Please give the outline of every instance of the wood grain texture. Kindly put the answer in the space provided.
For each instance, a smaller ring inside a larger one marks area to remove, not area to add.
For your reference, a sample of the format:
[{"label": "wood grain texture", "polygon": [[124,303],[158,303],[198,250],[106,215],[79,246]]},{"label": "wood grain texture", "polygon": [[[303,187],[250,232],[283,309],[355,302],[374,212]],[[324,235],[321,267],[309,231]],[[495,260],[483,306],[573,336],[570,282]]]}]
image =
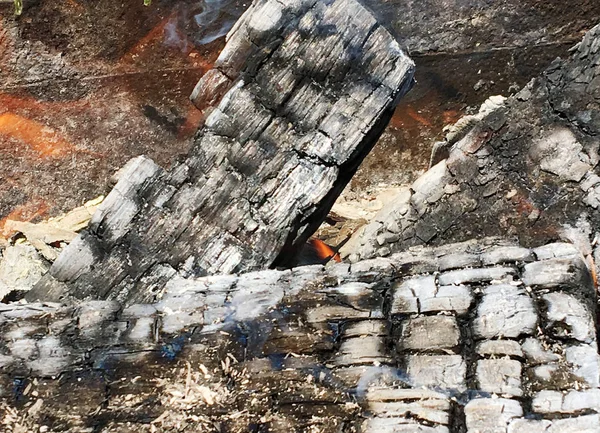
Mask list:
[{"label": "wood grain texture", "polygon": [[292,1],[256,0],[228,35],[228,42],[214,68],[201,80],[192,96],[197,105],[214,104],[186,160],[166,172],[143,156],[131,162],[85,232],[68,247],[51,269],[47,277],[28,295],[29,299],[55,300],[71,297],[86,299],[115,299],[125,303],[153,301],[167,279],[176,271],[197,275],[247,271],[285,262],[283,254],[293,255],[321,223],[333,203],[382,132],[400,98],[412,86],[414,65],[391,36],[356,0],[317,1],[313,0]]},{"label": "wood grain texture", "polygon": [[462,119],[449,129],[446,140],[435,147],[431,168],[360,231],[340,252],[351,261],[381,256],[419,244],[435,245],[466,240],[482,234],[490,236],[515,235],[525,246],[536,246],[561,238],[580,244],[597,261],[600,257],[600,251],[594,241],[600,224],[600,69],[600,26],[595,26],[573,50],[569,58],[556,60],[541,77],[536,78],[511,98],[492,97],[483,104],[479,113]]},{"label": "wood grain texture", "polygon": [[259,431],[288,432],[442,432],[521,431],[518,426],[533,422],[563,432],[576,432],[599,417],[600,401],[595,288],[581,253],[571,244],[552,244],[530,250],[499,239],[486,239],[434,248],[422,248],[362,262],[253,272],[237,276],[171,277],[161,299],[154,303],[124,306],[115,301],[80,301],[70,306],[46,303],[4,305],[0,310],[0,419],[6,431],[58,431],[83,432],[179,431],[234,432]]}]

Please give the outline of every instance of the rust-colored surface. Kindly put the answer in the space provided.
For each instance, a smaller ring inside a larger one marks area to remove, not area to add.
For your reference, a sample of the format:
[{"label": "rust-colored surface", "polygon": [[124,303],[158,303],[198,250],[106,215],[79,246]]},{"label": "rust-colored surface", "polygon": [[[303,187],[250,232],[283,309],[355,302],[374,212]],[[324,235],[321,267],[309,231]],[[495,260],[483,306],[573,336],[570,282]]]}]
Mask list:
[{"label": "rust-colored surface", "polygon": [[[149,8],[140,0],[117,2],[110,0],[25,0],[22,17],[13,17],[11,1],[0,2],[0,220],[10,215],[18,219],[39,219],[72,209],[85,201],[108,191],[110,176],[130,158],[144,153],[165,167],[188,149],[188,142],[201,122],[200,113],[187,99],[197,81],[210,66],[223,46],[223,35],[250,2],[238,0],[154,0]],[[506,95],[540,73],[557,55],[563,55],[584,30],[600,20],[600,3],[578,0],[575,5],[553,8],[538,0],[529,0],[525,6],[513,0],[490,5],[472,0],[410,2],[366,0],[366,4],[406,43],[417,64],[417,84],[398,109],[387,131],[350,185],[354,191],[363,192],[376,184],[407,184],[427,167],[432,143],[442,138],[442,127],[474,109],[490,95],[501,93]]]},{"label": "rust-colored surface", "polygon": [[168,166],[178,155],[187,152],[188,142],[195,132],[201,119],[198,110],[189,102],[188,97],[197,81],[212,64],[223,46],[223,37],[206,44],[198,42],[197,38],[210,39],[219,34],[223,22],[242,12],[242,6],[234,2],[220,2],[218,11],[210,17],[216,21],[199,28],[194,19],[206,9],[206,3],[181,1],[153,2],[152,7],[144,7],[142,1],[132,0],[121,4],[110,1],[53,0],[25,3],[23,16],[13,17],[11,3],[0,3],[0,207],[0,227],[6,218],[33,220],[63,212],[109,190],[109,177],[130,158],[142,154],[148,155],[164,166]]},{"label": "rust-colored surface", "polygon": [[[37,153],[38,158],[63,157],[68,153],[73,150],[74,146],[58,133],[54,130],[41,123],[13,113],[8,112],[0,115],[0,134],[4,136],[9,143],[12,140],[20,142],[28,146]],[[16,149],[3,148],[4,153],[8,153]]]}]

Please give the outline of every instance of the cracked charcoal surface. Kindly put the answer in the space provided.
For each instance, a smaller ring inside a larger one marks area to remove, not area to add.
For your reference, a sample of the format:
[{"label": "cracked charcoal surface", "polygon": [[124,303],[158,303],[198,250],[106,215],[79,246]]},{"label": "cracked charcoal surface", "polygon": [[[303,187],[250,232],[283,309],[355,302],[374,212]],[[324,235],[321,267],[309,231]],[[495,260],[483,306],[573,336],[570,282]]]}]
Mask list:
[{"label": "cracked charcoal surface", "polygon": [[[332,2],[257,0],[235,25],[214,69],[199,82],[191,98],[209,114],[187,159],[166,172],[146,158],[139,157],[128,164],[120,179],[91,222],[89,230],[69,245],[50,271],[29,295],[29,299],[56,300],[68,297],[141,302],[153,301],[175,270],[200,275],[246,271],[271,266],[283,251],[292,254],[314,232],[339,194],[383,130],[399,100],[412,84],[414,63],[401,51],[398,44],[364,7],[353,0],[337,0]],[[202,105],[218,101],[212,108]]]},{"label": "cracked charcoal surface", "polygon": [[[595,26],[573,50],[570,59],[555,61],[542,76],[533,80],[515,96],[507,99],[492,97],[482,107],[479,115],[463,119],[450,129],[445,142],[438,145],[432,156],[433,167],[414,183],[409,191],[398,197],[341,250],[351,261],[389,254],[417,244],[439,245],[448,242],[463,241],[484,233],[489,236],[517,236],[524,246],[537,246],[562,238],[579,244],[592,258],[593,252],[590,244],[600,223],[600,177],[598,173],[600,138],[600,39],[600,26]],[[502,252],[508,258],[517,259],[518,250]],[[531,259],[523,254],[519,259],[526,262]]]},{"label": "cracked charcoal surface", "polygon": [[[0,312],[0,418],[7,429],[86,431],[92,425],[96,431],[247,431],[249,425],[257,431],[336,432],[370,432],[436,432],[459,433],[541,431],[574,432],[597,428],[600,410],[599,361],[597,350],[596,291],[582,254],[572,244],[552,244],[536,249],[521,248],[508,241],[492,238],[433,248],[416,247],[402,253],[356,263],[254,272],[237,276],[171,277],[160,300],[152,304],[136,304],[126,307],[114,301],[80,301],[70,306],[48,303],[2,305]],[[478,267],[445,269],[448,263],[459,262],[468,254]],[[524,253],[530,260],[524,266],[521,258]],[[519,252],[511,260],[505,252]]]},{"label": "cracked charcoal surface", "polygon": [[[151,304],[142,298],[126,304],[113,300],[77,302],[69,307],[53,303],[5,306],[0,313],[0,407],[2,422],[11,430],[124,431],[201,431],[350,432],[567,432],[596,431],[600,422],[599,363],[597,344],[597,298],[588,249],[566,243],[541,245],[555,234],[537,234],[535,225],[551,207],[526,214],[532,238],[520,245],[497,238],[389,253],[409,232],[434,242],[446,242],[429,223],[438,203],[453,194],[466,199],[456,204],[474,216],[496,192],[476,188],[489,183],[447,183],[447,179],[487,175],[482,159],[494,160],[492,149],[481,152],[472,129],[455,137],[466,160],[477,154],[477,169],[451,157],[414,184],[414,191],[389,214],[409,216],[390,220],[389,230],[372,237],[390,256],[331,266],[210,277],[178,276],[170,265],[162,262],[139,281],[161,292]],[[573,158],[579,151],[590,155],[595,137],[560,98],[564,122],[576,122],[582,135],[558,133],[536,147],[540,154],[528,165],[543,183],[576,195],[579,187],[594,185],[592,159]],[[133,162],[115,193],[127,195],[154,175],[155,164],[143,159]],[[102,214],[107,221],[117,222],[136,212],[136,202],[119,207],[121,214]],[[74,243],[79,260],[92,266],[96,258],[81,244]],[[507,124],[488,118],[498,111],[484,115],[486,124],[502,135]],[[577,52],[599,50],[597,40],[586,40]],[[592,113],[581,118],[593,126],[594,99],[583,101]],[[563,215],[556,228],[582,214],[576,205],[572,215]],[[521,95],[521,103],[535,112],[535,98]],[[547,127],[532,114],[533,134]],[[63,268],[63,278],[77,278],[79,269]],[[509,201],[520,193],[512,186],[504,197]],[[479,195],[468,196],[460,187],[472,187]],[[128,235],[117,230],[105,233],[108,238]],[[467,216],[461,229],[469,231],[471,222]],[[558,143],[566,145],[572,152],[563,154]],[[528,89],[533,94],[541,90],[533,85]],[[507,163],[515,155],[500,158]]]}]

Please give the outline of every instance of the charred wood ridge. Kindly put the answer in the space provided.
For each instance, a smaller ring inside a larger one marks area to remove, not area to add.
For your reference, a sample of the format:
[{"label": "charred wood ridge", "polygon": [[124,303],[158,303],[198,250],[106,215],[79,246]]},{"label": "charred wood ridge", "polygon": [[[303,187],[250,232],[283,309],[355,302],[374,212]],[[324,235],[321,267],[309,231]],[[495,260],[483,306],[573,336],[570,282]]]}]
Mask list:
[{"label": "charred wood ridge", "polygon": [[388,425],[451,433],[552,426],[559,431],[576,431],[598,420],[598,372],[596,292],[583,256],[572,244],[558,243],[530,249],[502,239],[493,238],[432,248],[418,247],[391,256],[353,263],[196,278],[171,277],[159,302],[124,306],[114,301],[86,301],[68,305],[46,303],[5,305],[0,311],[1,411],[19,414],[9,422],[37,428],[49,420],[72,431],[94,424],[100,429],[147,428],[156,423],[166,429],[184,421],[190,428],[219,424],[233,431],[257,423],[273,429],[285,420],[287,426],[333,432],[342,424],[361,426],[362,431],[379,432]]}]

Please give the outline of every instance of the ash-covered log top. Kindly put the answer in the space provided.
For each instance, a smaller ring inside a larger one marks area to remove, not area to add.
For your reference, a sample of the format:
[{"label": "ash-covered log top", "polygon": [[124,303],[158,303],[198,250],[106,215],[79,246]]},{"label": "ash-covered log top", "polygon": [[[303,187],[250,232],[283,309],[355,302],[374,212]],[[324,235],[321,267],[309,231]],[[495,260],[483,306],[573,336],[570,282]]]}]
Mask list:
[{"label": "ash-covered log top", "polygon": [[307,266],[285,271],[269,270],[244,274],[189,278],[174,277],[168,284],[162,300],[154,304],[136,304],[124,309],[115,301],[81,301],[67,306],[55,304],[4,305],[0,309],[0,409],[5,427],[14,431],[38,430],[41,425],[67,431],[153,432],[157,431],[375,433],[594,432],[600,422],[599,358],[597,353],[595,287],[580,252],[572,244],[558,243],[530,249],[494,238],[434,248],[417,248],[385,258],[328,266]]},{"label": "ash-covered log top", "polygon": [[28,294],[28,299],[57,300],[72,297],[83,299],[115,299],[126,303],[153,301],[167,280],[178,271],[199,275],[247,271],[285,263],[319,226],[333,203],[383,131],[401,97],[412,87],[414,66],[391,35],[356,0],[314,1],[294,1],[258,0],[246,12],[228,35],[228,41],[214,68],[205,75],[194,91],[193,101],[208,114],[187,158],[166,172],[144,156],[135,159],[123,170],[119,181],[92,220],[88,230],[70,244],[36,288]]},{"label": "ash-covered log top", "polygon": [[518,236],[521,243],[527,246],[541,245],[561,237],[580,244],[587,254],[591,254],[595,246],[593,240],[600,225],[600,180],[598,167],[600,154],[600,26],[595,26],[573,49],[570,58],[555,60],[541,77],[535,78],[519,92],[509,98],[494,96],[483,104],[479,113],[465,117],[449,129],[445,142],[436,143],[431,162],[433,166],[348,243],[341,253],[353,260],[382,256],[420,244],[433,245],[466,240],[484,234],[488,236]]}]

